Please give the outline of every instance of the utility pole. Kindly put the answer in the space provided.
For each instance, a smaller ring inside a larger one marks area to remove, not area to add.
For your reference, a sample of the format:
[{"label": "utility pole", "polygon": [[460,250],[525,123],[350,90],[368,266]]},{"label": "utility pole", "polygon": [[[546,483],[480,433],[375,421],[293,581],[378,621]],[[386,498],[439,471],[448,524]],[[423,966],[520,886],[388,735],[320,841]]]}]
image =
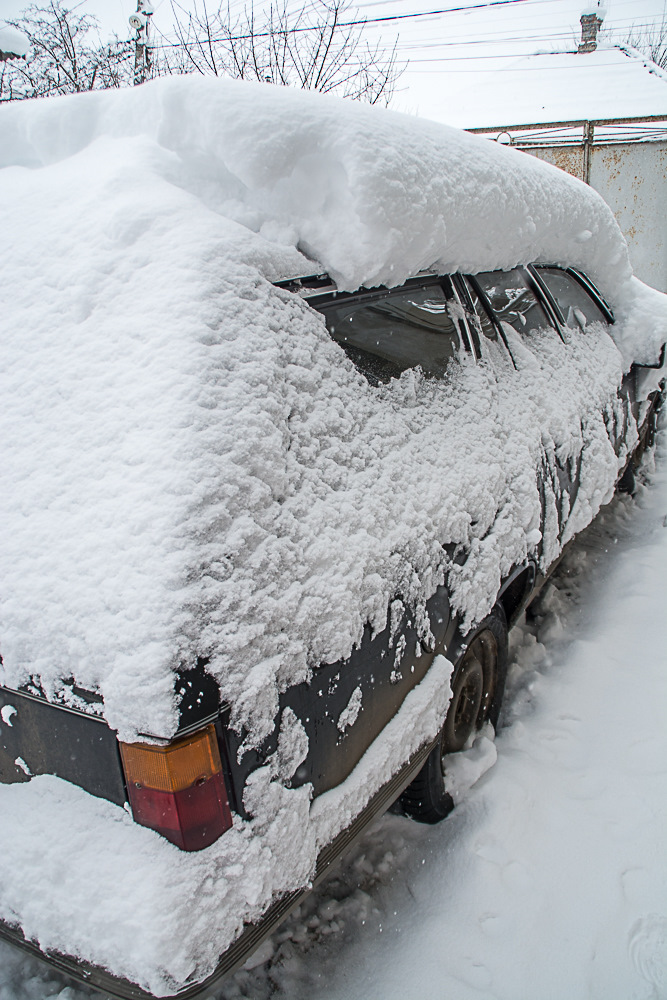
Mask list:
[{"label": "utility pole", "polygon": [[148,0],[137,0],[137,12],[129,17],[130,26],[136,30],[135,45],[134,85],[140,85],[149,77],[151,66],[151,51],[149,47],[149,37],[150,19],[153,14],[153,9]]},{"label": "utility pole", "polygon": [[590,173],[591,155],[595,132],[595,127],[593,122],[588,121],[584,124],[583,131],[583,179],[586,184],[590,184]]}]

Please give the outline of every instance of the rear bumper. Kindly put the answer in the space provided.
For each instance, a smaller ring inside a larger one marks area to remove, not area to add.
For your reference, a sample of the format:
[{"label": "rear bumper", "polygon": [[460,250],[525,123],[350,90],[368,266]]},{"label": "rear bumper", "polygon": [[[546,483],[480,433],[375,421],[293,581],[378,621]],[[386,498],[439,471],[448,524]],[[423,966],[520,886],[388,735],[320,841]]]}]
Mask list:
[{"label": "rear bumper", "polygon": [[32,775],[53,774],[76,785],[95,796],[123,806],[127,799],[116,734],[101,717],[59,705],[54,705],[41,698],[26,692],[0,687],[0,711],[5,713],[0,728],[0,784],[27,782]]},{"label": "rear bumper", "polygon": [[[281,896],[268,909],[257,923],[246,925],[238,938],[221,956],[214,972],[203,980],[170,994],[159,994],[173,1000],[192,1000],[206,996],[214,986],[241,967],[255,950],[302,901],[311,890],[325,879],[334,865],[361,835],[374,818],[383,813],[392,804],[418,772],[435,744],[436,740],[421,747],[404,767],[374,795],[356,819],[319,853],[313,884]],[[103,968],[51,950],[45,952],[35,943],[27,940],[20,929],[0,920],[0,938],[18,947],[78,982],[95,988],[120,1000],[154,1000],[156,995],[127,980],[113,975]]]}]

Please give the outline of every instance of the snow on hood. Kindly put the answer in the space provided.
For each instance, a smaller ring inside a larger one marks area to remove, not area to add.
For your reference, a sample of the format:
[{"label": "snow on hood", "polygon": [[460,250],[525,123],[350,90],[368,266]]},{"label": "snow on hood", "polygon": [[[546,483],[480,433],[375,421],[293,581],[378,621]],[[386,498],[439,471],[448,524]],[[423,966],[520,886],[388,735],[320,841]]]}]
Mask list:
[{"label": "snow on hood", "polygon": [[[628,320],[614,333],[628,363],[639,349],[650,355],[665,328],[664,307],[632,281],[626,246],[610,210],[593,190],[537,159],[446,127],[332,98],[228,81],[176,77],[129,90],[29,102],[4,107],[0,121],[0,174],[3,346],[2,379],[3,579],[2,682],[11,687],[37,679],[45,693],[78,703],[74,685],[103,694],[106,719],[124,737],[173,733],[177,722],[172,670],[205,655],[238,724],[260,739],[272,725],[279,689],[303,679],[314,665],[348,655],[367,621],[380,629],[395,593],[420,602],[445,578],[440,541],[472,542],[475,555],[454,585],[454,601],[469,622],[484,615],[493,601],[501,576],[534,545],[538,498],[531,469],[535,447],[518,427],[514,447],[497,441],[499,415],[484,403],[491,390],[482,367],[462,370],[460,392],[474,405],[492,446],[479,449],[465,416],[441,390],[410,372],[388,387],[372,389],[329,339],[322,321],[305,303],[269,282],[326,268],[343,288],[398,283],[422,269],[477,271],[540,259],[582,267]],[[612,398],[621,360],[611,344],[586,360],[599,382],[580,391]],[[604,476],[581,493],[580,523],[591,518],[614,483],[616,460],[607,455]],[[554,382],[546,360],[539,392],[548,399]],[[446,485],[433,482],[431,464],[452,470]],[[503,508],[505,533],[483,535]]]}]

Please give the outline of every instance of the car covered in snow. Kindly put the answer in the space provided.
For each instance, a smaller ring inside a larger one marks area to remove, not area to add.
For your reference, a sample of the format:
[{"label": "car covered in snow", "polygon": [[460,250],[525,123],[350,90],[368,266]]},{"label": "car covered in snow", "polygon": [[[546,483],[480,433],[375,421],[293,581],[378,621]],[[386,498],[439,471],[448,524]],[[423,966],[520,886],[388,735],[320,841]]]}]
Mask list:
[{"label": "car covered in snow", "polygon": [[311,94],[214,80],[171,79],[116,93],[94,93],[7,107],[0,122],[0,201],[3,213],[2,522],[0,717],[0,934],[116,997],[196,996],[240,966],[376,815],[398,800],[404,813],[429,823],[444,817],[491,758],[507,668],[508,631],[540,587],[571,539],[593,519],[650,444],[663,389],[666,298],[633,278],[625,244],[610,210],[590,188],[535,158],[444,126]]}]

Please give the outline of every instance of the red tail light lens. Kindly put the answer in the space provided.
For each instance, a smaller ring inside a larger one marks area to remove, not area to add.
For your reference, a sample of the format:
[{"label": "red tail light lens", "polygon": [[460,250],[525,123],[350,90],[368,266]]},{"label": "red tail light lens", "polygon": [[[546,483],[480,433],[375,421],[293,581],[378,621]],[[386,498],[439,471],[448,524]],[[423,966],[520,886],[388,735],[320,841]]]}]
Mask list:
[{"label": "red tail light lens", "polygon": [[233,825],[214,725],[210,725],[198,733],[164,747],[141,743],[119,743],[133,817],[137,823],[152,828],[183,850],[194,851],[207,847]]}]

